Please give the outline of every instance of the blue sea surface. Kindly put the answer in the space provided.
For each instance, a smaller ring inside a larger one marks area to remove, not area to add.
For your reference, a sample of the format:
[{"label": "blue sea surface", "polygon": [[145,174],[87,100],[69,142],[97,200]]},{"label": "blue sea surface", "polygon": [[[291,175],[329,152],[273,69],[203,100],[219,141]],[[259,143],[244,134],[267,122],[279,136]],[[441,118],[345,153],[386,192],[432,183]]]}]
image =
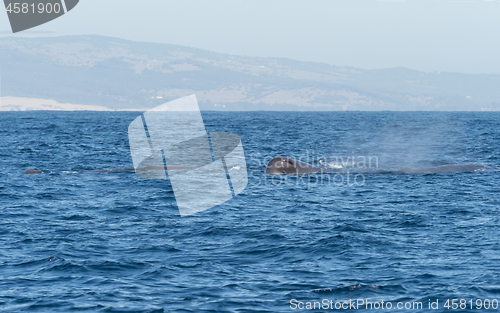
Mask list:
[{"label": "blue sea surface", "polygon": [[[444,306],[448,299],[466,299],[467,307],[460,312],[497,311],[500,292],[500,174],[495,168],[500,165],[500,113],[482,112],[202,112],[207,131],[231,132],[241,136],[247,160],[249,183],[242,193],[224,204],[187,217],[180,217],[169,180],[144,180],[132,172],[92,173],[70,173],[80,171],[133,167],[127,137],[128,124],[141,112],[40,112],[0,112],[0,310],[7,312],[33,311],[38,312],[323,312],[347,310],[325,309],[301,310],[297,307],[317,302],[335,304],[358,300],[391,303],[393,308],[381,308],[375,312],[395,312],[397,304],[421,302],[424,308],[412,307],[404,312],[427,312],[429,303],[438,301],[438,312],[454,311]],[[278,155],[301,158],[317,165],[322,156],[330,166],[333,160],[366,157],[376,161],[377,171],[361,171],[355,184],[344,172],[331,183],[316,177],[286,177],[264,175],[267,162]],[[435,167],[449,164],[485,164],[489,169],[480,171],[430,174],[403,174],[393,169]],[[41,170],[44,174],[22,175],[29,168]]]}]

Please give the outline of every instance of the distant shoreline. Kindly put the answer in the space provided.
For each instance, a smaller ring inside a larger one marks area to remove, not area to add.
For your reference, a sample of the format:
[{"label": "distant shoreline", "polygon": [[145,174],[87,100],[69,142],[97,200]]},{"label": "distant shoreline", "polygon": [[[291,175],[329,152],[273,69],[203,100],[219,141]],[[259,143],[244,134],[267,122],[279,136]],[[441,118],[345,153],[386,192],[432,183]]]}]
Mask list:
[{"label": "distant shoreline", "polygon": [[102,106],[65,103],[60,103],[54,100],[48,99],[13,97],[0,97],[0,112],[9,112],[40,111],[87,111],[104,112],[108,111],[112,112],[117,111],[145,111],[149,110],[148,108],[128,109],[121,109],[115,110]]},{"label": "distant shoreline", "polygon": [[[74,112],[144,112],[149,110],[152,108],[112,109],[102,106],[64,103],[60,103],[54,100],[47,99],[16,97],[0,97],[0,112],[22,112],[45,111]],[[500,112],[499,110],[484,109],[480,110],[321,110],[323,111],[315,110],[229,110],[222,111],[218,110],[212,110],[200,109],[204,112]]]}]

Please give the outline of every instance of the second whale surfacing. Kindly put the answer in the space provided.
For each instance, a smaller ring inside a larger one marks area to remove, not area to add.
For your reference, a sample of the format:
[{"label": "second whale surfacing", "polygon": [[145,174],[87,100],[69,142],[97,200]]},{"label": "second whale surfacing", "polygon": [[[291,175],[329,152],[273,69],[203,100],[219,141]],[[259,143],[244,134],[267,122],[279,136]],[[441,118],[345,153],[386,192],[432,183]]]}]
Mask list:
[{"label": "second whale surfacing", "polygon": [[[272,175],[290,175],[313,174],[326,172],[326,169],[319,168],[303,162],[298,161],[292,158],[277,156],[268,163],[265,174]],[[390,172],[409,174],[427,174],[442,173],[465,172],[470,172],[489,169],[485,166],[480,164],[468,164],[466,165],[448,165],[435,167],[414,169],[408,168],[404,168],[400,170],[391,170]],[[387,172],[387,170],[381,170],[381,172]]]}]

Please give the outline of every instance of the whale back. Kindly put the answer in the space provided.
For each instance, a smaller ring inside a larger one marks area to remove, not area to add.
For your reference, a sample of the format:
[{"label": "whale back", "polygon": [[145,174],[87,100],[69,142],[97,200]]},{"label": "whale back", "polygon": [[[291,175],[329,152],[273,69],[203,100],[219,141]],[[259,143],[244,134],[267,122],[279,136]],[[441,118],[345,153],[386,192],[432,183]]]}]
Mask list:
[{"label": "whale back", "polygon": [[313,166],[306,163],[295,160],[291,158],[283,157],[278,156],[274,158],[268,163],[265,174],[272,175],[287,175],[310,174],[317,173],[321,171],[319,168]]},{"label": "whale back", "polygon": [[28,170],[23,173],[26,174],[39,174],[44,172],[34,169],[28,169]]}]

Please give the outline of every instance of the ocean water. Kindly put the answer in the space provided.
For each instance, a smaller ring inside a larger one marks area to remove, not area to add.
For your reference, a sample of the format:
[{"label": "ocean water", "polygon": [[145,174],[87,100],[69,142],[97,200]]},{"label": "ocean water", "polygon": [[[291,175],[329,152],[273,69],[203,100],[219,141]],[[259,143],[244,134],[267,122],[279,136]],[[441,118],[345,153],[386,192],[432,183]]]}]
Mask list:
[{"label": "ocean water", "polygon": [[[132,172],[96,173],[67,173],[77,171],[132,167],[126,128],[139,112],[9,112],[0,114],[0,309],[6,312],[32,311],[37,312],[317,312],[344,311],[349,301],[368,301],[379,304],[378,312],[396,312],[398,304],[411,307],[404,312],[424,312],[437,301],[437,312],[451,312],[451,299],[464,299],[466,306],[461,312],[498,311],[500,296],[500,174],[495,168],[500,165],[500,114],[481,112],[320,112],[202,112],[207,131],[230,131],[241,137],[247,159],[249,184],[241,194],[222,205],[188,217],[180,217],[169,181],[141,179]],[[263,175],[267,162],[277,155],[294,157],[333,168],[344,167],[340,174],[323,177],[284,177]],[[485,164],[489,169],[480,171],[431,174],[403,174],[393,169],[440,166],[448,164]],[[378,170],[354,168],[352,175],[347,168],[353,158],[364,166]],[[315,302],[331,304],[328,308],[300,310]],[[41,169],[45,174],[22,175],[29,168]]]}]

